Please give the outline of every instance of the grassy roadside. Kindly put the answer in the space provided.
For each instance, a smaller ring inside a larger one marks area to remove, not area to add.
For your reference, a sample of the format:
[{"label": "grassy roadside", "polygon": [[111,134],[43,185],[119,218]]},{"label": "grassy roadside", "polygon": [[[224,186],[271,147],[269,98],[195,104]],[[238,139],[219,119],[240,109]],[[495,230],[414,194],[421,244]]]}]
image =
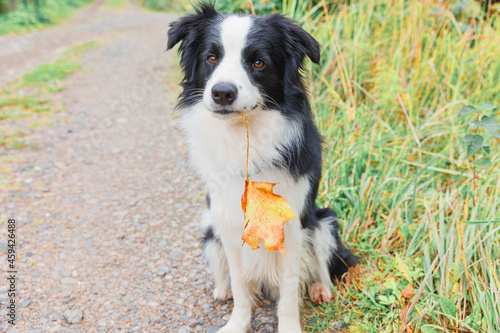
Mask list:
[{"label": "grassy roadside", "polygon": [[[340,286],[334,286],[335,298],[331,304],[311,310],[306,328],[311,332],[324,332],[332,320],[345,320],[348,332],[500,332],[500,199],[499,140],[477,125],[484,115],[499,119],[500,91],[498,83],[500,76],[500,29],[497,16],[485,21],[484,15],[453,11],[454,1],[447,5],[428,1],[393,1],[389,4],[374,0],[352,3],[341,1],[335,5],[308,3],[304,9],[287,2],[282,6],[321,42],[322,48],[322,66],[313,68],[311,77],[312,105],[316,113],[317,123],[325,139],[324,175],[320,192],[320,203],[338,210],[343,226],[343,237],[363,258],[363,269]],[[467,134],[483,136],[475,154],[471,152],[465,138]],[[457,114],[468,104],[488,106],[483,110],[476,109],[469,115],[473,120]],[[487,159],[491,162],[483,165],[479,162]]]},{"label": "grassy roadside", "polygon": [[92,41],[69,49],[63,56],[54,62],[41,65],[33,71],[8,84],[4,90],[0,92],[0,149],[17,149],[30,147],[29,138],[29,133],[42,124],[47,124],[50,120],[50,114],[62,108],[51,95],[66,88],[67,82],[62,80],[81,68],[80,57],[86,52],[99,46],[98,42]]},{"label": "grassy roadside", "polygon": [[154,11],[177,12],[181,12],[187,10],[191,8],[190,2],[186,0],[138,0],[139,3],[143,8]]},{"label": "grassy roadside", "polygon": [[104,5],[105,8],[107,8],[115,10],[122,10],[128,7],[130,4],[128,0],[108,0]]},{"label": "grassy roadside", "polygon": [[67,1],[47,0],[41,2],[39,11],[37,13],[33,4],[29,4],[27,9],[23,5],[19,5],[19,8],[14,11],[1,15],[0,16],[0,35],[12,33],[18,33],[30,31],[54,24],[65,18],[70,17],[73,13],[75,9],[82,7],[91,3],[96,0],[72,0]]}]

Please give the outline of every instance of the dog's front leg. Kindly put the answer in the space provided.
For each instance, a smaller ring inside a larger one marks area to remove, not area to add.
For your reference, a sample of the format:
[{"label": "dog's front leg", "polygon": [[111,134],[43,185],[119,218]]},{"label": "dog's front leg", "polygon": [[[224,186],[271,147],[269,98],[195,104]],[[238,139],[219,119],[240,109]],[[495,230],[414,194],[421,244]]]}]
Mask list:
[{"label": "dog's front leg", "polygon": [[245,333],[249,331],[251,326],[251,314],[253,302],[249,283],[244,280],[241,274],[242,270],[241,247],[225,249],[228,261],[232,292],[234,305],[232,313],[230,318],[226,325],[221,328],[218,332],[221,333]]},{"label": "dog's front leg", "polygon": [[300,277],[299,279],[301,252],[302,247],[301,240],[292,246],[286,247],[287,256],[281,256],[279,263],[280,280],[279,281],[279,300],[277,312],[278,316],[278,333],[297,333],[302,332],[300,325],[299,305],[300,301],[299,297]]}]

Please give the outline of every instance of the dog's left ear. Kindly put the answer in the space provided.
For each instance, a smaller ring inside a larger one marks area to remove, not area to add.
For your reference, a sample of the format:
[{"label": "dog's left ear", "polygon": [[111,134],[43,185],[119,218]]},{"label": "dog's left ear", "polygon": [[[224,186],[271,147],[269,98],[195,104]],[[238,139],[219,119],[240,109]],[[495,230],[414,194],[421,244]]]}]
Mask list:
[{"label": "dog's left ear", "polygon": [[320,46],[318,42],[307,32],[296,24],[291,23],[289,26],[289,34],[293,44],[295,48],[298,48],[298,51],[303,55],[307,55],[314,63],[319,64],[320,60]]}]

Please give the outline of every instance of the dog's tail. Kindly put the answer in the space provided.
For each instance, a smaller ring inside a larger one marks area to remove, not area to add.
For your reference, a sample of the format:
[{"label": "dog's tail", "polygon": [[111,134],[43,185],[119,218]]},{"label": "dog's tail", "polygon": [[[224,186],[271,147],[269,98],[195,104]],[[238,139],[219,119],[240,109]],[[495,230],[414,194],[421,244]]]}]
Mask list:
[{"label": "dog's tail", "polygon": [[349,267],[354,267],[359,263],[359,259],[354,255],[352,253],[341,241],[338,229],[337,216],[336,212],[329,208],[323,208],[321,209],[317,208],[315,212],[317,220],[327,219],[331,226],[330,230],[335,240],[337,245],[336,249],[332,255],[329,264],[329,272],[332,279],[336,278],[340,278],[343,274],[347,272]]}]

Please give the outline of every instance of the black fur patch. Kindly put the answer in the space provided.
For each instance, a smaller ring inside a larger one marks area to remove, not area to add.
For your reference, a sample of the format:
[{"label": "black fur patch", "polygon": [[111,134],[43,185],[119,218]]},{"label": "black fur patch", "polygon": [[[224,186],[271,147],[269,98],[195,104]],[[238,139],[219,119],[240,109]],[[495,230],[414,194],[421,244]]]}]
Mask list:
[{"label": "black fur patch", "polygon": [[332,256],[329,265],[329,272],[331,278],[340,278],[343,274],[347,272],[349,267],[355,267],[359,262],[358,258],[352,254],[348,248],[344,246],[340,237],[338,227],[337,220],[337,216],[336,212],[329,208],[324,208],[322,209],[316,209],[316,216],[318,220],[329,218],[333,218],[331,223],[333,223],[332,234],[336,241],[337,245],[337,251]]},{"label": "black fur patch", "polygon": [[202,238],[202,247],[204,247],[208,242],[213,241],[218,241],[218,238],[215,236],[213,228],[211,226],[206,229],[203,237]]}]

